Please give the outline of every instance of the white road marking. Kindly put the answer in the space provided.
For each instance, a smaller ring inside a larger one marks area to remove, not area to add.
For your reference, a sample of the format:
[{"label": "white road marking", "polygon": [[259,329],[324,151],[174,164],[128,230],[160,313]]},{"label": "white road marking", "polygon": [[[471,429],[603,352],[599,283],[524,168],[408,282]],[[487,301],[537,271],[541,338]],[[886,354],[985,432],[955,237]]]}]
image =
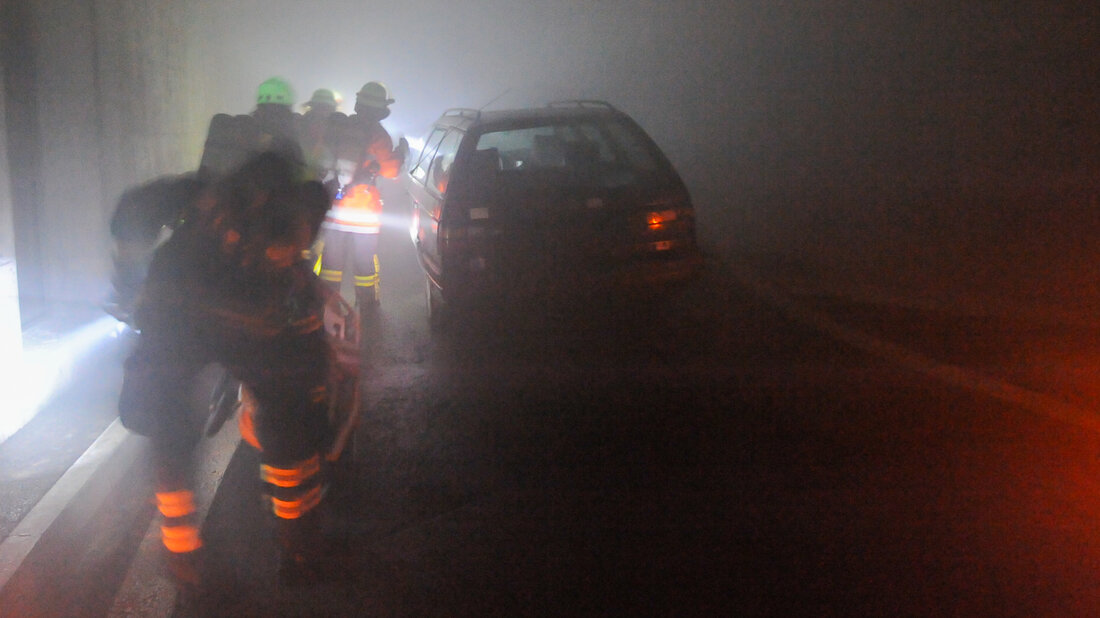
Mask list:
[{"label": "white road marking", "polygon": [[122,443],[133,436],[116,419],[74,463],[36,504],[0,546],[0,591],[4,587],[44,534],[77,493]]},{"label": "white road marking", "polygon": [[[171,616],[176,602],[177,588],[171,577],[163,568],[163,549],[161,543],[159,516],[155,516],[146,532],[137,553],[115,598],[108,616],[112,618],[133,616],[150,617]],[[200,530],[232,457],[241,441],[237,423],[230,419],[215,437],[201,441],[193,456],[193,461],[202,462],[196,471],[195,494]]]}]

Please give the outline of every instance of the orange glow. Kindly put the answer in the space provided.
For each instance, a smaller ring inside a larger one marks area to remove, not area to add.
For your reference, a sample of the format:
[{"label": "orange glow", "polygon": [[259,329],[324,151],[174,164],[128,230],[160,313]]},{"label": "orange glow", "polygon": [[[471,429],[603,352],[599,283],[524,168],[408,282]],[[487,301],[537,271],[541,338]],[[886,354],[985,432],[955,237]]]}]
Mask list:
[{"label": "orange glow", "polygon": [[191,525],[181,525],[177,526],[161,526],[162,541],[167,550],[174,553],[181,553],[193,551],[202,547],[202,542],[200,537],[198,527]]},{"label": "orange glow", "polygon": [[171,518],[183,517],[194,513],[196,509],[193,498],[193,492],[185,490],[170,492],[157,492],[156,497],[158,509],[164,517]]},{"label": "orange glow", "polygon": [[647,218],[647,224],[650,229],[660,229],[664,224],[677,220],[677,212],[672,209],[662,211],[648,213]]},{"label": "orange glow", "polygon": [[382,204],[380,199],[377,194],[377,188],[370,185],[361,185],[354,185],[343,198],[337,201],[337,205],[349,208],[357,209],[380,214],[382,210]]},{"label": "orange glow", "polygon": [[291,468],[277,468],[261,463],[261,479],[265,482],[280,487],[297,487],[320,471],[320,460],[318,455]]},{"label": "orange glow", "polygon": [[240,392],[241,406],[238,420],[239,430],[243,440],[254,448],[260,451],[263,450],[256,436],[253,415],[254,415],[255,403],[249,392],[242,388]]},{"label": "orange glow", "polygon": [[379,233],[381,225],[381,219],[383,204],[377,187],[370,185],[354,185],[348,189],[344,196],[334,202],[325,217],[325,224],[331,228],[338,229],[343,229],[357,233]]},{"label": "orange glow", "polygon": [[299,499],[287,500],[283,500],[273,497],[270,498],[275,516],[281,519],[298,519],[311,510],[319,504],[322,496],[320,487],[319,486],[312,489]]},{"label": "orange glow", "polygon": [[300,247],[292,244],[279,244],[270,246],[265,249],[265,256],[269,262],[278,268],[286,268],[295,263],[296,259],[301,255]]}]

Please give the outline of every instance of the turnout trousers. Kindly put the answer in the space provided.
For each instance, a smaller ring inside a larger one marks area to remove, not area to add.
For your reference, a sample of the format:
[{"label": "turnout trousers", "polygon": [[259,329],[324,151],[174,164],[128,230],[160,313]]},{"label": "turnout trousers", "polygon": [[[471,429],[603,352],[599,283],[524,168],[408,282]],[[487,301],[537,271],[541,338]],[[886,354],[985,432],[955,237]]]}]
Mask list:
[{"label": "turnout trousers", "polygon": [[320,503],[322,494],[321,459],[332,430],[327,420],[328,384],[333,354],[321,328],[304,334],[288,330],[273,336],[255,337],[215,320],[183,320],[169,328],[144,329],[135,349],[126,362],[119,411],[124,427],[151,439],[154,451],[156,504],[162,516],[162,542],[171,554],[191,553],[202,546],[192,482],[192,452],[202,434],[205,418],[195,413],[194,380],[206,366],[217,362],[249,389],[258,412],[249,418],[260,449],[260,475],[270,512],[278,519],[280,539],[289,535],[282,528],[290,528]]},{"label": "turnout trousers", "polygon": [[361,311],[379,303],[380,268],[378,254],[378,232],[365,233],[322,227],[322,245],[319,277],[328,285],[339,291],[349,266],[353,269],[355,296],[356,303]]}]

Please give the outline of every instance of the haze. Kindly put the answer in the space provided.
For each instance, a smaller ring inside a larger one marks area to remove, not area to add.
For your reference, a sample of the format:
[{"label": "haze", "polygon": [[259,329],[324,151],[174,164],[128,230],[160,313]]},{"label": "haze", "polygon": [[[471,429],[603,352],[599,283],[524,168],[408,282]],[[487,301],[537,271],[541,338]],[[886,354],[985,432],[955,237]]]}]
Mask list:
[{"label": "haze", "polygon": [[[290,79],[303,102],[316,87],[336,88],[350,101],[364,81],[381,80],[390,86],[397,101],[386,123],[394,135],[418,136],[447,107],[520,107],[563,98],[606,99],[634,116],[664,148],[687,182],[700,211],[701,237],[712,246],[822,263],[861,276],[909,279],[916,285],[964,287],[978,278],[1026,272],[1039,292],[1096,285],[1092,236],[1097,226],[1098,90],[1100,10],[1087,3],[830,2],[570,1],[527,3],[499,0],[474,3],[417,0],[395,3],[210,0],[136,7],[97,1],[88,15],[50,2],[33,9],[9,7],[8,81],[9,151],[18,169],[26,140],[11,117],[34,106],[16,99],[27,80],[37,88],[36,120],[49,139],[41,158],[46,166],[75,133],[100,144],[101,200],[81,226],[104,236],[100,244],[70,244],[38,229],[44,262],[47,296],[63,298],[68,279],[106,276],[106,244],[104,223],[120,190],[158,174],[183,172],[197,162],[207,121],[215,112],[250,112],[256,85],[274,74]],[[39,65],[48,66],[64,46],[71,68],[35,78],[22,64],[20,41],[40,40]],[[80,199],[43,179],[40,210],[64,212],[61,201]],[[98,87],[98,112],[73,114],[72,90]],[[43,224],[18,205],[27,192],[14,173],[17,231]],[[90,77],[82,49],[95,51],[101,72]],[[164,66],[188,77],[176,84]],[[83,286],[89,297],[102,287]]]}]

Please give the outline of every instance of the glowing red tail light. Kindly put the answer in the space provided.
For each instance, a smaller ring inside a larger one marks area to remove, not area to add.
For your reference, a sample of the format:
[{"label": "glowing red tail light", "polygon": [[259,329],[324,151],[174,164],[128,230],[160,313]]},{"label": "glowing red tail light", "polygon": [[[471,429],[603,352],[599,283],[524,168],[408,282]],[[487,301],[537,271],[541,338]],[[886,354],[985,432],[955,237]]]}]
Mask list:
[{"label": "glowing red tail light", "polygon": [[649,212],[647,215],[647,224],[649,228],[654,230],[661,229],[666,224],[675,221],[679,215],[675,209],[667,209],[661,211]]}]

